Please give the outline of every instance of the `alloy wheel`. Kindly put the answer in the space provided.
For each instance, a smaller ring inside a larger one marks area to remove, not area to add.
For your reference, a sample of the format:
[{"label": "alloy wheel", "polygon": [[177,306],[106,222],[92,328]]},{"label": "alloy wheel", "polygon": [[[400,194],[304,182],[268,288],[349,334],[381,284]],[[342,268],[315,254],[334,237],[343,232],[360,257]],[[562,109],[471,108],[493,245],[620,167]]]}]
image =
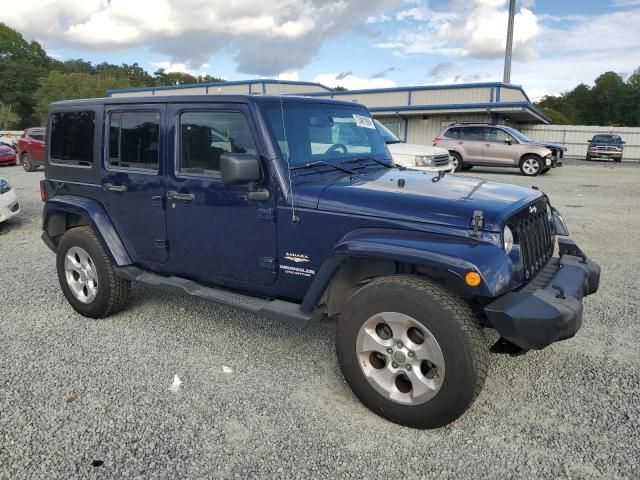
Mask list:
[{"label": "alloy wheel", "polygon": [[443,384],[445,373],[444,357],[440,346],[432,333],[412,317],[398,312],[383,312],[370,317],[361,327],[356,340],[356,353],[362,373],[373,388],[388,399],[404,405],[417,405],[427,402],[438,393]]},{"label": "alloy wheel", "polygon": [[94,262],[86,251],[80,247],[74,246],[67,251],[64,262],[65,277],[68,285],[74,296],[82,303],[90,303],[96,298],[98,290],[98,276]]}]

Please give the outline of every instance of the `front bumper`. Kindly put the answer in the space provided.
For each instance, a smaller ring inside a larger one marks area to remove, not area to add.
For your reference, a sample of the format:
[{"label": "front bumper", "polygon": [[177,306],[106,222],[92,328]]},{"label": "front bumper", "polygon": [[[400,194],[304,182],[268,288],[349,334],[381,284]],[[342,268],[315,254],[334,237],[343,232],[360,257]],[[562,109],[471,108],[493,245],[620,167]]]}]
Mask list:
[{"label": "front bumper", "polygon": [[484,308],[492,328],[496,329],[502,337],[524,350],[541,349],[555,342],[573,337],[581,327],[583,307],[582,302],[583,297],[595,293],[598,288],[600,276],[600,266],[589,260],[572,241],[560,245],[560,258],[553,257],[542,271],[523,289],[506,294]]},{"label": "front bumper", "polygon": [[15,192],[12,190],[10,190],[4,194],[0,194],[0,222],[3,222],[14,216],[18,214],[20,210],[19,204],[16,198]]},{"label": "front bumper", "polygon": [[588,156],[590,159],[611,160],[621,160],[623,156],[623,152],[601,151],[588,151]]},{"label": "front bumper", "polygon": [[6,156],[0,156],[0,164],[16,164],[17,161],[16,156],[17,155],[8,155]]}]

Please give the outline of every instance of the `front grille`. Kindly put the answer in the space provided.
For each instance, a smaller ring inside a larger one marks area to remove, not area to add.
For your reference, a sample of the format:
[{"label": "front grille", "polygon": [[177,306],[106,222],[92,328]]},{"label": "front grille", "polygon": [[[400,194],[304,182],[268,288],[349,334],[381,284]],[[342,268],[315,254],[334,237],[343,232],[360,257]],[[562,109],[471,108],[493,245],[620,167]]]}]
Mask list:
[{"label": "front grille", "polygon": [[434,159],[434,166],[438,167],[442,166],[446,166],[449,165],[449,155],[447,154],[448,155],[443,155],[435,156]]},{"label": "front grille", "polygon": [[14,204],[9,207],[10,211],[14,213],[19,210],[19,204],[20,203],[16,202]]},{"label": "front grille", "polygon": [[546,199],[543,198],[529,205],[518,212],[508,220],[508,225],[514,233],[514,241],[519,247],[524,269],[525,280],[528,281],[534,277],[545,265],[553,255],[553,245],[548,217],[547,206]]}]

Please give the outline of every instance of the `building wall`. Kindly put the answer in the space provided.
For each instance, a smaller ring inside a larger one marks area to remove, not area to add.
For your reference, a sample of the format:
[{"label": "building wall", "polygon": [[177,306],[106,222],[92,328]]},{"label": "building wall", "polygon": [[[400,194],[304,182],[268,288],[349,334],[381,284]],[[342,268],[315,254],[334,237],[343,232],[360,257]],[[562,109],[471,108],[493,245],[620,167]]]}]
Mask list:
[{"label": "building wall", "polygon": [[613,127],[591,126],[547,125],[529,125],[519,129],[532,140],[547,141],[564,144],[569,148],[565,156],[582,158],[586,157],[588,145],[587,141],[591,139],[595,134],[602,133],[609,133],[619,135],[626,143],[624,147],[623,160],[640,160],[640,127]]}]

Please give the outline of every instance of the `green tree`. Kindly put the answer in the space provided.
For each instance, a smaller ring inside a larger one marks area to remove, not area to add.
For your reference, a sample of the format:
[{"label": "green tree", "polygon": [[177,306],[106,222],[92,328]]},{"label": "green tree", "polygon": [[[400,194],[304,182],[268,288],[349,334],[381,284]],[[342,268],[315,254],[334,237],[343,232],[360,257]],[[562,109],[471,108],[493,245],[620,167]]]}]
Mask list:
[{"label": "green tree", "polygon": [[0,103],[0,129],[5,130],[11,129],[16,127],[20,120],[19,116],[14,112],[12,110],[10,106]]},{"label": "green tree", "polygon": [[33,121],[34,101],[32,94],[38,86],[38,80],[51,66],[52,62],[40,45],[36,41],[29,42],[24,39],[21,34],[0,22],[0,102],[11,106],[12,111],[19,116],[19,124],[26,126]]},{"label": "green tree", "polygon": [[606,72],[597,78],[594,86],[591,90],[591,105],[592,109],[591,114],[592,119],[599,125],[618,125],[622,123],[623,117],[624,103],[626,99],[627,85],[618,73],[612,72]]},{"label": "green tree", "polygon": [[107,95],[107,90],[121,88],[125,88],[129,87],[128,79],[122,78],[117,78],[98,75],[91,75],[87,73],[64,73],[57,71],[52,71],[40,80],[40,84],[34,94],[35,105],[37,117],[42,124],[46,120],[47,110],[49,104],[55,101],[69,99],[103,97]]}]

